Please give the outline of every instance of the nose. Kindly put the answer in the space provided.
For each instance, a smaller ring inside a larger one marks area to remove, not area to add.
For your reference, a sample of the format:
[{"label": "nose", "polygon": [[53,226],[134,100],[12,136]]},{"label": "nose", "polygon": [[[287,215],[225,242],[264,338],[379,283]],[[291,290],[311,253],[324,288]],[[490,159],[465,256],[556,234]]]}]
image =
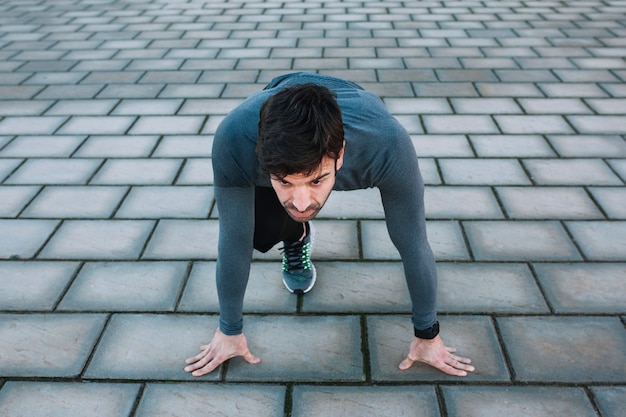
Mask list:
[{"label": "nose", "polygon": [[305,187],[297,187],[294,191],[292,203],[295,208],[300,212],[305,212],[312,202],[310,191]]}]

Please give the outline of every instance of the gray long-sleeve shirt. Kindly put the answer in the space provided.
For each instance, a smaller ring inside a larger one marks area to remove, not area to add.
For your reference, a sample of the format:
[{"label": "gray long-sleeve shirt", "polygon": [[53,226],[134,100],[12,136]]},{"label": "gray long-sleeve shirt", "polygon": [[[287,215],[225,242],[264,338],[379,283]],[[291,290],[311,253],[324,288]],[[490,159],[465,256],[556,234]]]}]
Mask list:
[{"label": "gray long-sleeve shirt", "polygon": [[401,257],[412,304],[412,322],[417,329],[426,329],[436,322],[436,276],[434,256],[427,240],[423,198],[424,188],[416,154],[408,133],[388,112],[379,98],[348,81],[315,74],[297,73],[278,77],[263,90],[253,95],[227,115],[216,131],[212,153],[216,199],[219,212],[219,234],[217,268],[217,286],[220,305],[220,330],[228,335],[240,334],[243,328],[243,300],[249,274],[253,248],[254,222],[254,200],[255,186],[271,186],[269,177],[261,173],[255,150],[257,139],[260,106],[272,95],[283,88],[304,83],[313,83],[325,86],[335,93],[342,113],[346,143],[343,166],[337,173],[334,190],[351,190],[377,187],[381,195],[389,234]]}]

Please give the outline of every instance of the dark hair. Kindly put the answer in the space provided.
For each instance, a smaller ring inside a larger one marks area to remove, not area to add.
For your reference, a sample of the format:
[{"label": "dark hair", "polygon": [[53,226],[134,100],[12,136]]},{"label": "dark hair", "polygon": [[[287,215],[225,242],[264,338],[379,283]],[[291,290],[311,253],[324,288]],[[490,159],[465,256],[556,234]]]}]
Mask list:
[{"label": "dark hair", "polygon": [[325,155],[338,160],[344,141],[344,134],[341,111],[332,92],[325,87],[313,84],[303,84],[281,90],[268,99],[261,107],[258,134],[257,153],[261,169],[264,173],[285,176],[298,173],[309,175],[319,168]]}]

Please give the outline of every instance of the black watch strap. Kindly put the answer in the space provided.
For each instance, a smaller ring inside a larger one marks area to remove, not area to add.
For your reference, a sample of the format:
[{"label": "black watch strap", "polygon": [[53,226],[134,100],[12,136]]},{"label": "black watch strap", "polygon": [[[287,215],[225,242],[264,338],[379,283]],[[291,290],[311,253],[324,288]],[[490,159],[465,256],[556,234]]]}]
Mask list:
[{"label": "black watch strap", "polygon": [[439,327],[439,322],[437,321],[434,325],[426,329],[420,330],[414,327],[414,333],[415,337],[422,339],[434,339],[439,333],[440,328]]}]

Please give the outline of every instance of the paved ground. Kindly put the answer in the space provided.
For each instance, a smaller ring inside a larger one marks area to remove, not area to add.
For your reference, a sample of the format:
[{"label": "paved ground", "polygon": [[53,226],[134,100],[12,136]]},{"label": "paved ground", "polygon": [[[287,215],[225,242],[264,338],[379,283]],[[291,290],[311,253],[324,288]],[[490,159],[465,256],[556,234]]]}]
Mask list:
[{"label": "paved ground", "polygon": [[[446,1],[0,0],[0,415],[5,416],[362,416],[511,416],[623,417],[626,391],[626,4],[623,0],[537,1]],[[214,374],[197,380],[182,371],[184,358],[193,355],[215,328],[217,305],[213,284],[217,226],[210,170],[212,133],[226,113],[277,74],[310,70],[351,79],[378,93],[413,136],[426,182],[428,226],[440,273],[440,313],[444,339],[474,360],[478,372],[465,379],[452,378],[418,365],[404,373],[396,369],[410,341],[409,306],[398,257],[386,233],[379,198],[374,190],[334,195],[317,224],[319,283],[311,294],[299,299],[282,290],[277,253],[255,257],[246,305],[246,330],[252,350],[264,360],[256,367],[234,360]]]}]

